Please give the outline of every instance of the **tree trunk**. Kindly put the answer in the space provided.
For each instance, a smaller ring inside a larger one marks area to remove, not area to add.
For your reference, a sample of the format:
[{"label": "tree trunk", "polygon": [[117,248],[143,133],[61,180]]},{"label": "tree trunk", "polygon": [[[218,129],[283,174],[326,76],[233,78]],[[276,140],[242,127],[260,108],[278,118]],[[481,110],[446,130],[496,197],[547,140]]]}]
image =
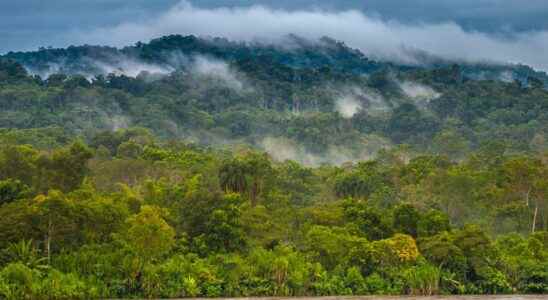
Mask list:
[{"label": "tree trunk", "polygon": [[526,203],[525,203],[527,207],[529,207],[530,199],[530,195],[532,188],[531,186],[526,193],[525,198]]},{"label": "tree trunk", "polygon": [[535,233],[537,219],[538,213],[538,201],[535,202],[535,207],[533,219],[532,224],[532,233]]},{"label": "tree trunk", "polygon": [[252,187],[250,198],[251,202],[251,206],[254,207],[256,206],[257,202],[258,187],[258,183],[257,180],[254,180]]},{"label": "tree trunk", "polygon": [[47,255],[48,265],[51,265],[51,237],[53,230],[53,228],[51,218],[49,218],[48,223],[48,227],[46,241],[46,247]]},{"label": "tree trunk", "polygon": [[[529,187],[529,188],[525,195],[525,203],[527,208],[527,212],[529,213],[530,201],[530,194],[532,190],[532,187]],[[534,228],[534,224],[531,224],[530,224],[532,228]],[[528,221],[531,221],[529,220],[531,219],[527,218]],[[532,222],[534,223],[534,221]]]}]

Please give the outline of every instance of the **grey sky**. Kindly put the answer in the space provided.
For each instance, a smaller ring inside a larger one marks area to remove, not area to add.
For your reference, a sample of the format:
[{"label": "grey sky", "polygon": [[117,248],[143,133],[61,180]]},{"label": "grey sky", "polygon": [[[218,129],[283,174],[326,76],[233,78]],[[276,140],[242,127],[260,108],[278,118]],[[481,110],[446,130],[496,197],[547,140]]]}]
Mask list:
[{"label": "grey sky", "polygon": [[394,19],[399,21],[415,23],[420,22],[442,22],[453,21],[469,30],[491,31],[491,32],[511,30],[519,31],[548,29],[548,1],[544,0],[275,0],[199,0],[192,3],[197,6],[211,7],[226,6],[236,6],[260,4],[276,8],[285,8],[292,9],[318,7],[334,10],[359,9],[367,13],[376,14],[386,19]]},{"label": "grey sky", "polygon": [[[259,36],[288,33],[292,31],[314,38],[323,35],[329,35],[337,39],[341,39],[373,56],[388,52],[385,56],[402,58],[400,53],[394,49],[400,46],[423,49],[439,55],[460,59],[481,60],[490,59],[507,62],[523,62],[548,70],[548,64],[543,57],[548,49],[548,0],[271,0],[190,0],[192,8],[182,8],[179,0],[0,0],[0,52],[36,49],[40,46],[64,47],[73,44],[106,44],[120,46],[170,33],[208,35],[221,35],[236,39],[249,39]],[[266,11],[247,9],[254,5],[262,5]],[[471,50],[484,55],[469,55]],[[241,8],[237,9],[218,10],[223,7]],[[447,33],[447,42],[439,43]],[[283,23],[277,24],[279,16],[283,17]]]}]

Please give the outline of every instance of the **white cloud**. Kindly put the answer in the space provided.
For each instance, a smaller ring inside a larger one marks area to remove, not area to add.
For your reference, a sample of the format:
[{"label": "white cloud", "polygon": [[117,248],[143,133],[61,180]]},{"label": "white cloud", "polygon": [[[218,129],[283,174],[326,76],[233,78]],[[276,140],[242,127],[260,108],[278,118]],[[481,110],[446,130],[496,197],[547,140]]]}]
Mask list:
[{"label": "white cloud", "polygon": [[409,97],[418,100],[422,100],[429,101],[438,98],[441,94],[437,92],[432,88],[428,86],[419,83],[408,81],[398,82],[399,85],[403,92]]},{"label": "white cloud", "polygon": [[335,100],[334,105],[334,110],[338,112],[343,118],[351,118],[360,111],[364,111],[369,115],[376,115],[381,114],[389,110],[389,104],[383,96],[368,88],[357,86],[330,86],[329,90],[333,92],[333,96]]},{"label": "white cloud", "polygon": [[105,75],[109,74],[124,75],[130,77],[135,77],[144,72],[154,75],[167,75],[175,70],[173,67],[156,65],[144,62],[121,55],[117,55],[106,59],[95,59],[88,57],[83,57],[78,64],[67,64],[66,59],[62,59],[57,62],[48,62],[47,67],[39,70],[29,66],[25,66],[28,72],[39,76],[45,79],[54,74],[60,73],[75,74],[79,74],[85,76],[89,81],[97,75]]},{"label": "white cloud", "polygon": [[290,33],[313,39],[329,36],[342,41],[363,51],[368,56],[379,59],[411,63],[416,63],[414,55],[404,49],[419,49],[448,59],[463,60],[474,62],[523,63],[548,71],[548,62],[543,54],[548,52],[548,32],[544,31],[517,33],[510,38],[504,38],[485,33],[464,31],[460,26],[453,23],[406,25],[393,21],[384,21],[355,10],[337,12],[318,10],[302,10],[292,11],[271,9],[263,6],[206,9],[195,7],[183,1],[153,20],[139,20],[123,23],[113,27],[99,29],[88,32],[72,32],[70,40],[78,40],[82,43],[96,43],[120,46],[131,44],[139,40],[144,41],[168,34],[190,34],[206,36],[221,36],[238,40],[254,40],[258,39],[275,41]]},{"label": "white cloud", "polygon": [[347,118],[351,118],[362,109],[362,106],[358,99],[357,99],[351,95],[347,95],[343,97],[336,100],[335,105],[335,110],[340,113],[342,117]]},{"label": "white cloud", "polygon": [[124,75],[130,77],[136,77],[143,72],[146,72],[152,74],[158,74],[165,75],[170,73],[175,70],[171,67],[161,66],[147,63],[136,60],[123,57],[118,57],[115,63],[104,62],[99,60],[92,60],[91,64],[95,66],[100,70],[102,74],[109,74]]},{"label": "white cloud", "polygon": [[208,58],[201,56],[196,56],[191,66],[192,72],[196,74],[201,76],[205,76],[217,78],[223,81],[227,86],[236,90],[242,90],[244,86],[242,82],[238,79],[235,73],[226,62],[219,60]]}]

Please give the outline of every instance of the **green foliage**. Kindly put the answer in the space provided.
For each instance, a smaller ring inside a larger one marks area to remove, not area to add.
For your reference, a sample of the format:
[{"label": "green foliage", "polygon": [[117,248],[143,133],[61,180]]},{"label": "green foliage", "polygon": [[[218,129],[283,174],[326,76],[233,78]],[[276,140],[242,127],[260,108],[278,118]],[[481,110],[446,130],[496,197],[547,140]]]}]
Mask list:
[{"label": "green foliage", "polygon": [[85,282],[73,274],[64,274],[54,269],[50,270],[46,273],[42,273],[18,263],[14,263],[6,266],[0,272],[0,296],[6,299],[83,299],[96,298],[100,296],[99,289]]},{"label": "green foliage", "polygon": [[[0,118],[0,126],[9,132],[0,131],[0,140],[35,145],[48,149],[67,141],[67,137],[83,136],[91,140],[97,132],[104,132],[91,143],[94,147],[102,144],[114,154],[121,143],[131,140],[134,132],[111,134],[105,132],[133,125],[148,129],[159,136],[171,138],[190,137],[199,143],[212,144],[239,142],[260,145],[265,137],[281,137],[293,142],[310,153],[326,155],[341,147],[353,157],[364,157],[364,149],[379,149],[391,144],[407,143],[418,149],[446,155],[453,159],[463,158],[468,149],[477,149],[485,139],[503,140],[515,151],[545,150],[547,93],[542,87],[548,80],[547,76],[526,66],[442,65],[431,68],[402,66],[369,60],[360,52],[334,40],[324,38],[319,44],[293,36],[287,39],[296,47],[276,47],[260,44],[237,43],[222,39],[205,39],[172,35],[123,49],[93,46],[71,47],[67,49],[43,49],[36,52],[10,53],[0,58],[0,107],[5,112]],[[106,65],[118,70],[121,59],[176,70],[168,75],[145,72],[133,77],[122,74],[107,74],[97,65]],[[194,71],[194,66],[205,57],[226,65],[233,78],[229,80]],[[344,119],[336,109],[338,101],[350,95],[355,97],[363,109],[349,119]],[[407,95],[401,83],[425,85],[433,89],[432,95]],[[27,73],[23,65],[38,73],[49,74],[51,64],[61,65],[65,74],[53,74],[43,80]],[[520,84],[499,81],[502,73],[512,75]],[[90,82],[80,74],[95,75]],[[372,135],[383,138],[383,142],[373,141]]]},{"label": "green foliage", "polygon": [[390,183],[386,173],[382,170],[377,162],[362,162],[355,169],[350,172],[346,172],[341,174],[335,178],[335,191],[339,197],[343,197],[366,198],[372,195],[376,191],[390,186]]},{"label": "green foliage", "polygon": [[169,252],[174,245],[175,230],[166,222],[162,216],[162,212],[161,208],[146,205],[141,207],[140,212],[134,216],[130,217],[126,222],[128,227],[127,233],[122,233],[124,238],[127,240],[128,246],[146,261],[149,261],[161,257]]},{"label": "green foliage", "polygon": [[419,213],[413,206],[409,205],[400,205],[394,209],[393,214],[393,228],[398,232],[408,234],[416,238],[417,237],[418,225],[420,221],[420,217]]},{"label": "green foliage", "polygon": [[445,231],[449,231],[451,227],[450,228],[450,223],[448,217],[444,214],[439,211],[435,210],[431,210],[424,214],[423,214],[417,223],[417,233],[419,237],[427,237],[435,235]]},{"label": "green foliage", "polygon": [[205,225],[207,229],[207,235],[204,236],[209,249],[216,251],[232,251],[244,248],[246,243],[244,234],[241,223],[241,210],[240,206],[242,203],[241,197],[237,194],[227,194],[221,200],[219,205],[210,215]]},{"label": "green foliage", "polygon": [[41,176],[48,181],[39,184],[50,189],[58,189],[64,192],[72,191],[81,184],[88,171],[87,164],[88,161],[93,155],[91,151],[87,146],[80,142],[75,142],[66,148],[55,151],[51,156],[42,156],[38,159],[37,164],[40,171],[45,173]]},{"label": "green foliage", "polygon": [[389,224],[387,219],[383,217],[380,210],[370,206],[364,201],[359,200],[347,199],[344,205],[344,213],[345,219],[351,222],[352,226],[360,231],[370,240],[379,240],[390,236],[393,230]]},{"label": "green foliage", "polygon": [[[2,180],[7,202],[0,207],[1,260],[0,293],[7,299],[26,297],[60,299],[112,297],[186,297],[399,294],[428,295],[446,293],[546,293],[547,235],[544,230],[545,212],[537,209],[535,233],[525,237],[515,234],[499,235],[495,241],[490,236],[501,231],[471,225],[460,228],[453,226],[447,214],[442,211],[455,191],[463,185],[476,190],[467,194],[476,197],[466,204],[482,209],[490,207],[492,201],[511,201],[533,214],[543,194],[542,184],[528,175],[533,165],[537,173],[546,168],[541,160],[531,165],[519,157],[504,157],[481,165],[474,156],[457,164],[433,157],[421,157],[406,163],[387,163],[386,159],[344,167],[304,168],[292,162],[277,163],[264,154],[247,151],[235,153],[180,144],[164,144],[134,137],[118,145],[139,145],[140,154],[121,157],[89,157],[95,152],[78,143],[54,150],[52,155],[38,154],[31,146],[16,146],[10,149],[21,165],[36,171],[27,187],[18,179],[26,177],[13,168],[7,173],[17,177]],[[380,188],[393,191],[393,199],[381,205],[365,197],[343,198],[336,193],[341,174],[353,174],[363,179],[370,198],[377,199]],[[126,184],[120,178],[115,189],[103,181],[123,177],[107,171],[121,161],[130,166],[148,164],[150,169]],[[76,173],[77,182],[40,178],[64,171]],[[233,171],[241,167],[243,185],[233,185]],[[490,220],[486,226],[495,222],[500,215],[476,214]],[[40,188],[64,186],[66,191],[52,190],[40,194]],[[446,189],[436,185],[443,177],[452,180]],[[529,209],[521,192],[531,188]],[[61,167],[41,163],[42,159],[58,162]],[[481,181],[468,186],[471,177]],[[419,191],[424,199],[412,196]]]},{"label": "green foliage", "polygon": [[18,180],[9,179],[0,181],[0,205],[12,202],[19,199],[25,198],[29,193],[29,187],[24,184]]},{"label": "green foliage", "polygon": [[467,271],[468,271],[467,260],[468,259],[465,255],[462,249],[455,245],[454,239],[455,239],[454,235],[447,232],[444,232],[437,235],[427,238],[420,239],[419,248],[421,253],[431,263],[455,275],[457,280],[465,280]]},{"label": "green foliage", "polygon": [[27,146],[16,146],[12,145],[1,149],[0,156],[0,178],[18,180],[27,185],[32,185],[35,179],[34,179],[37,169],[36,162],[38,158],[38,152],[31,147]]},{"label": "green foliage", "polygon": [[[421,295],[452,294],[548,293],[548,176],[546,130],[548,92],[533,78],[527,84],[473,79],[480,72],[493,79],[509,69],[519,82],[530,76],[546,82],[546,76],[523,66],[469,66],[404,67],[370,61],[359,52],[327,38],[314,44],[293,36],[287,38],[295,44],[291,49],[192,37],[170,36],[122,49],[89,46],[41,50],[34,53],[10,53],[0,61],[0,299],[52,299],[307,296],[401,294]],[[175,52],[189,57],[169,75],[143,73],[135,77],[105,73],[88,81],[78,73],[95,74],[99,72],[88,57],[114,64],[113,57],[134,59],[151,65],[170,66]],[[236,83],[215,76],[192,71],[202,54],[225,65]],[[50,62],[65,62],[67,74],[54,74],[43,80],[29,75],[18,61],[43,73]],[[350,97],[362,107],[351,117],[340,114],[340,100]],[[406,95],[405,84],[420,84],[433,89],[432,95]]]},{"label": "green foliage", "polygon": [[32,240],[24,241],[26,240],[22,240],[17,243],[12,244],[8,246],[5,250],[8,262],[16,262],[21,263],[27,267],[33,269],[39,270],[48,268],[45,257],[41,257],[38,251],[34,246]]},{"label": "green foliage", "polygon": [[411,268],[405,271],[405,275],[408,286],[408,293],[414,295],[430,296],[439,293],[440,283],[440,270],[436,267],[426,263],[424,264],[420,264]]}]

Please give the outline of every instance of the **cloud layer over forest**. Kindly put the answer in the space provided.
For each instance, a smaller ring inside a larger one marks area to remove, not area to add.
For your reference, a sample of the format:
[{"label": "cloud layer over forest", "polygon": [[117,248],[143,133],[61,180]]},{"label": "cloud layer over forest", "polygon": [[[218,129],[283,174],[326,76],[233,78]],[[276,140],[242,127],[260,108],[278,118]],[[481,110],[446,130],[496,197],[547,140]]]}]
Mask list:
[{"label": "cloud layer over forest", "polygon": [[345,42],[352,47],[358,48],[368,56],[376,59],[407,63],[418,63],[416,53],[422,51],[448,59],[472,62],[523,63],[542,70],[548,70],[548,62],[542,54],[548,52],[548,31],[531,31],[516,33],[509,37],[481,32],[467,31],[455,23],[418,24],[412,25],[389,21],[367,15],[358,10],[332,11],[317,9],[295,10],[273,9],[263,6],[223,8],[198,8],[185,0],[155,18],[125,22],[118,25],[84,31],[78,30],[67,33],[69,39],[81,44],[85,43],[121,46],[131,44],[137,41],[146,41],[166,34],[192,34],[202,36],[221,36],[236,40],[261,40],[275,43],[290,33],[312,39],[317,39],[323,36],[329,36]]}]

